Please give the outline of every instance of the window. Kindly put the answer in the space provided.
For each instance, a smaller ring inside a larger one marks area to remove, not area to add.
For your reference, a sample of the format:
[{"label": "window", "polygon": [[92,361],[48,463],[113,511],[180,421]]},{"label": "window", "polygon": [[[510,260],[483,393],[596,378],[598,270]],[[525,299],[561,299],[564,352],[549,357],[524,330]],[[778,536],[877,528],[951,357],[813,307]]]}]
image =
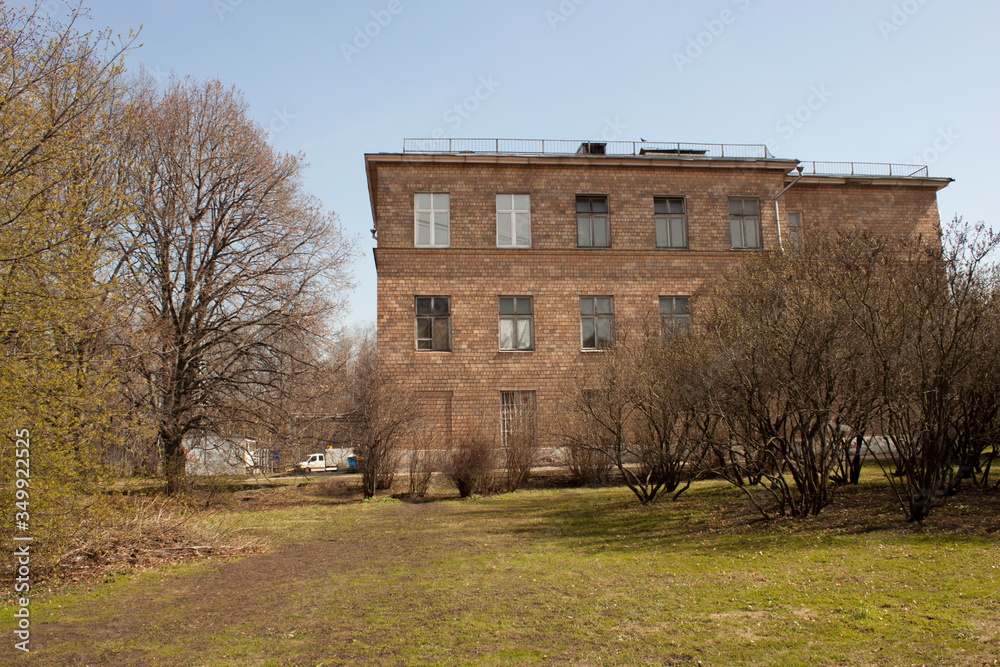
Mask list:
[{"label": "window", "polygon": [[530,195],[498,194],[496,198],[497,230],[497,247],[531,247],[530,220]]},{"label": "window", "polygon": [[500,319],[499,324],[501,350],[533,350],[534,346],[533,333],[533,306],[531,297],[500,297],[499,304]]},{"label": "window", "polygon": [[613,316],[614,312],[613,297],[581,297],[580,302],[581,324],[581,348],[587,350],[603,349],[611,345],[613,338]]},{"label": "window", "polygon": [[416,300],[416,349],[421,350],[450,351],[450,297],[440,296],[430,297],[418,296]]},{"label": "window", "polygon": [[757,199],[744,199],[730,198],[729,205],[732,248],[738,249],[761,248],[759,204]]},{"label": "window", "polygon": [[659,298],[659,309],[662,322],[665,328],[678,328],[690,329],[692,320],[689,297],[681,296],[663,296]]},{"label": "window", "polygon": [[516,447],[520,445],[533,445],[536,431],[536,396],[534,391],[501,391],[501,443],[503,447]]},{"label": "window", "polygon": [[576,201],[578,228],[578,247],[610,247],[610,235],[607,196],[578,196]]},{"label": "window", "polygon": [[788,234],[789,245],[793,253],[801,253],[803,244],[802,212],[788,212],[787,217]]},{"label": "window", "polygon": [[450,243],[450,195],[441,193],[418,193],[414,195],[415,221],[415,246],[420,247],[448,247]]},{"label": "window", "polygon": [[660,248],[687,248],[685,199],[677,197],[655,197],[654,202],[654,214],[656,241],[656,246]]}]

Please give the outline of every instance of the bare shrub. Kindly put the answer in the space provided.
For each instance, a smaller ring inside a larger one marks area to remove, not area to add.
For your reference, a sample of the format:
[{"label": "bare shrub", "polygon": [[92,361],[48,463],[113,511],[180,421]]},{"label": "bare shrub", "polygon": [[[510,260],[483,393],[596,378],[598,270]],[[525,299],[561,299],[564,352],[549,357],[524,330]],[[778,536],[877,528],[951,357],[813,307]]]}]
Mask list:
[{"label": "bare shrub", "polygon": [[499,486],[497,465],[499,458],[495,441],[480,432],[475,433],[456,444],[450,451],[446,465],[446,474],[455,484],[461,497],[467,497],[474,494],[487,494],[495,492]]},{"label": "bare shrub", "polygon": [[421,428],[413,435],[407,457],[408,489],[407,493],[411,497],[416,498],[423,497],[427,491],[433,474],[439,466],[439,455],[435,436],[428,428]]},{"label": "bare shrub", "polygon": [[507,491],[514,491],[525,484],[538,454],[538,440],[536,430],[534,403],[528,405],[519,405],[512,409],[508,406],[504,406],[502,435],[504,440],[502,449],[504,466],[504,486]]}]

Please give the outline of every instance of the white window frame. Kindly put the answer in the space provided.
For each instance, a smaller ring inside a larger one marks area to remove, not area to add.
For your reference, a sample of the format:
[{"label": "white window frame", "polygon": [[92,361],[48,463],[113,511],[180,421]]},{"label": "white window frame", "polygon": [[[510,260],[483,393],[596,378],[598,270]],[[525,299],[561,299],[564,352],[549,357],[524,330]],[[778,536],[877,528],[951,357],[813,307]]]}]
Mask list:
[{"label": "white window frame", "polygon": [[[496,197],[497,247],[518,248],[531,248],[530,194],[506,193],[498,193]],[[509,225],[509,236],[507,244],[502,241],[503,216],[507,216],[507,225]],[[518,217],[522,216],[527,225],[526,236],[519,233]],[[524,198],[521,202],[517,200]]]},{"label": "white window frame", "polygon": [[[449,193],[431,192],[414,193],[414,247],[428,247],[443,248],[450,247],[450,197]],[[427,224],[429,228],[429,243],[419,243],[421,222],[420,218],[422,214],[428,216]],[[430,197],[430,206],[420,206],[420,197]],[[442,228],[447,238],[447,242],[443,242],[437,238]]]},{"label": "white window frame", "polygon": [[[415,299],[415,348],[421,352],[451,352],[451,311],[450,296],[430,295],[417,295]],[[422,320],[430,329],[430,337],[421,337],[420,330]],[[430,312],[420,312],[421,300],[430,301]],[[446,341],[446,347],[434,347],[443,335]],[[421,345],[429,341],[430,347]],[[440,303],[444,305],[443,309],[439,308]]]}]

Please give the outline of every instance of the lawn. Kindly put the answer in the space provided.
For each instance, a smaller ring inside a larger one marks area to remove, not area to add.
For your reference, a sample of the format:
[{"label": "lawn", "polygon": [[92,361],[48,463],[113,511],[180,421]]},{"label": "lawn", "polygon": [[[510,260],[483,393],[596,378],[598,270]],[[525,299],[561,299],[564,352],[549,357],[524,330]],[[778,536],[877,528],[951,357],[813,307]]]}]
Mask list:
[{"label": "lawn", "polygon": [[[824,515],[807,521],[759,521],[734,490],[718,482],[699,482],[677,501],[641,507],[625,489],[534,489],[490,497],[410,503],[389,498],[360,503],[342,478],[273,490],[235,492],[241,509],[210,517],[270,542],[269,550],[239,559],[213,560],[126,575],[48,595],[32,603],[32,653],[16,661],[44,665],[324,665],[347,664],[408,665],[578,664],[645,665],[1000,665],[1000,503],[996,497],[958,496],[932,514],[924,526],[903,525],[884,484],[873,477],[859,488],[845,489]],[[9,611],[0,624],[10,650],[13,643]]]}]

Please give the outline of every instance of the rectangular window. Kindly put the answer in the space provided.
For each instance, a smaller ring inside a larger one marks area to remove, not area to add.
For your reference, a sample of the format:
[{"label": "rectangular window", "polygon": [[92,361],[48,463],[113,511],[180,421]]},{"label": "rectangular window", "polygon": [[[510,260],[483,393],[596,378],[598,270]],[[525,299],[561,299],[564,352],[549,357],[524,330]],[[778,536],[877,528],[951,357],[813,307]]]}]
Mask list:
[{"label": "rectangular window", "polygon": [[450,243],[450,195],[442,193],[416,193],[414,197],[415,247],[448,247]]},{"label": "rectangular window", "polygon": [[787,216],[788,238],[789,245],[793,253],[801,253],[803,244],[802,212],[789,212]]},{"label": "rectangular window", "polygon": [[659,309],[662,322],[665,328],[678,328],[690,329],[692,320],[690,305],[690,298],[685,296],[661,296],[659,299]]},{"label": "rectangular window", "polygon": [[751,199],[729,198],[729,205],[732,249],[748,249],[761,248],[759,203],[757,199]]},{"label": "rectangular window", "polygon": [[417,296],[415,306],[416,318],[415,322],[416,338],[416,349],[421,350],[450,351],[450,297],[442,296],[429,297],[423,296]]},{"label": "rectangular window", "polygon": [[530,212],[530,195],[504,194],[497,194],[496,199],[497,231],[497,247],[531,247]]},{"label": "rectangular window", "polygon": [[533,327],[533,310],[532,297],[499,297],[499,316],[500,350],[534,350]]},{"label": "rectangular window", "polygon": [[656,241],[656,246],[660,248],[687,248],[685,199],[678,197],[655,197],[654,202],[654,214]]},{"label": "rectangular window", "polygon": [[501,391],[501,443],[503,447],[515,446],[521,443],[530,444],[534,442],[536,431],[536,398],[535,391]]},{"label": "rectangular window", "polygon": [[597,350],[609,347],[613,341],[613,328],[614,310],[613,297],[608,296],[598,297],[589,297],[580,298],[581,328],[581,348],[585,350]]},{"label": "rectangular window", "polygon": [[578,247],[610,247],[610,232],[607,196],[577,196],[576,203],[578,227]]}]

